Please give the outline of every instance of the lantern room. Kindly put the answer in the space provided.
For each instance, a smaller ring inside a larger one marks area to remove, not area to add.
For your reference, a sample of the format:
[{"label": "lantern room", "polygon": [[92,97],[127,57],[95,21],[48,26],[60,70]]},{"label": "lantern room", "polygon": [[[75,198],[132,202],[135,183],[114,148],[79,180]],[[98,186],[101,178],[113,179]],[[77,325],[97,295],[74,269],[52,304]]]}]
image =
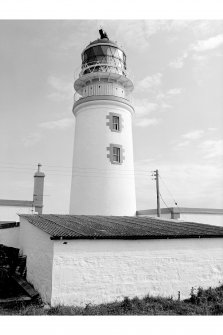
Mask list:
[{"label": "lantern room", "polygon": [[105,32],[101,29],[99,29],[100,38],[90,43],[83,51],[81,55],[82,64],[80,73],[74,84],[75,91],[83,97],[102,92],[102,86],[96,83],[106,83],[106,91],[104,85],[104,94],[109,94],[111,90],[113,95],[115,90],[119,96],[127,96],[133,89],[133,83],[129,78],[126,69],[126,56],[124,51],[117,44],[117,43],[110,40]]},{"label": "lantern room", "polygon": [[99,39],[89,44],[83,52],[82,55],[82,70],[84,70],[83,74],[89,73],[91,70],[96,71],[106,71],[106,70],[124,75],[126,75],[126,56],[124,52],[113,42],[106,38],[102,39]]}]

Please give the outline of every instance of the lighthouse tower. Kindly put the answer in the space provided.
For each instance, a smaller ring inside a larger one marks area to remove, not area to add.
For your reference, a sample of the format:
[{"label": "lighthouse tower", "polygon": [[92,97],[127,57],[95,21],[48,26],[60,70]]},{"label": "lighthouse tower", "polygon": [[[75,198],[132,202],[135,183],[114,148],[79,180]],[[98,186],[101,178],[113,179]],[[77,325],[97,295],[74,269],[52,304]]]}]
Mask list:
[{"label": "lighthouse tower", "polygon": [[133,88],[133,82],[127,77],[126,66],[126,56],[123,50],[114,42],[110,40],[104,31],[99,29],[100,38],[90,43],[82,52],[82,65],[80,73],[74,84],[75,91],[81,96],[78,100],[74,102],[73,111],[75,118],[75,130],[70,207],[70,214],[87,215],[102,215],[133,216],[136,212],[135,185],[133,157],[132,128],[132,118],[134,110],[129,98]]}]

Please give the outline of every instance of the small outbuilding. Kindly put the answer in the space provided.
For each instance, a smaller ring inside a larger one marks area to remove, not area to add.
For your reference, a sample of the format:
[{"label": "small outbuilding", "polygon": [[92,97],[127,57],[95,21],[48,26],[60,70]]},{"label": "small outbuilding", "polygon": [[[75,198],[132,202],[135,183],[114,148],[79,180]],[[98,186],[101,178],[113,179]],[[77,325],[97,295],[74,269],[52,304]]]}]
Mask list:
[{"label": "small outbuilding", "polygon": [[97,304],[120,300],[127,296],[131,298],[135,296],[142,297],[148,294],[177,298],[179,290],[182,299],[189,297],[192,288],[215,286],[222,284],[223,278],[223,227],[149,217],[88,216],[74,215],[20,215],[20,249],[27,258],[27,279],[40,294],[43,300],[52,306],[61,305],[70,305],[83,306],[88,303]]}]

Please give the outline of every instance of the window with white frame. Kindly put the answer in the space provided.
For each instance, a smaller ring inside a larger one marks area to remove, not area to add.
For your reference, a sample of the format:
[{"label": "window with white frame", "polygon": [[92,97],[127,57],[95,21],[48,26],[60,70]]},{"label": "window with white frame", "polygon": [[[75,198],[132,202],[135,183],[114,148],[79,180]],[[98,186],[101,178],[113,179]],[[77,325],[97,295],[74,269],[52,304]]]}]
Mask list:
[{"label": "window with white frame", "polygon": [[113,151],[112,156],[113,162],[118,163],[120,163],[120,147],[113,147]]},{"label": "window with white frame", "polygon": [[120,129],[120,120],[119,116],[112,116],[112,129],[116,131],[119,131]]},{"label": "window with white frame", "polygon": [[116,113],[110,112],[109,115],[106,115],[106,120],[107,120],[106,124],[110,129],[112,132],[116,132],[120,133],[122,131],[123,127],[123,119],[121,115]]},{"label": "window with white frame", "polygon": [[110,160],[111,164],[122,164],[125,158],[124,155],[124,151],[125,151],[122,145],[118,144],[110,144],[109,147],[106,148],[108,152],[107,154],[107,158]]}]

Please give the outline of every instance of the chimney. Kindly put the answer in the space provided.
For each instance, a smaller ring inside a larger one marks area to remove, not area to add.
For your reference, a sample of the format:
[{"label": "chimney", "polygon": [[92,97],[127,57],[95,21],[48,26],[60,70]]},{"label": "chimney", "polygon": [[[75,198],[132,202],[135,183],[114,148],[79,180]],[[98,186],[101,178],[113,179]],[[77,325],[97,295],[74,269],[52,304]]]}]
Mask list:
[{"label": "chimney", "polygon": [[43,197],[44,183],[44,179],[45,175],[44,173],[40,171],[41,164],[38,164],[38,169],[36,173],[34,175],[34,187],[33,200],[33,204],[35,208],[35,212],[39,213],[37,214],[42,214],[43,204]]}]

